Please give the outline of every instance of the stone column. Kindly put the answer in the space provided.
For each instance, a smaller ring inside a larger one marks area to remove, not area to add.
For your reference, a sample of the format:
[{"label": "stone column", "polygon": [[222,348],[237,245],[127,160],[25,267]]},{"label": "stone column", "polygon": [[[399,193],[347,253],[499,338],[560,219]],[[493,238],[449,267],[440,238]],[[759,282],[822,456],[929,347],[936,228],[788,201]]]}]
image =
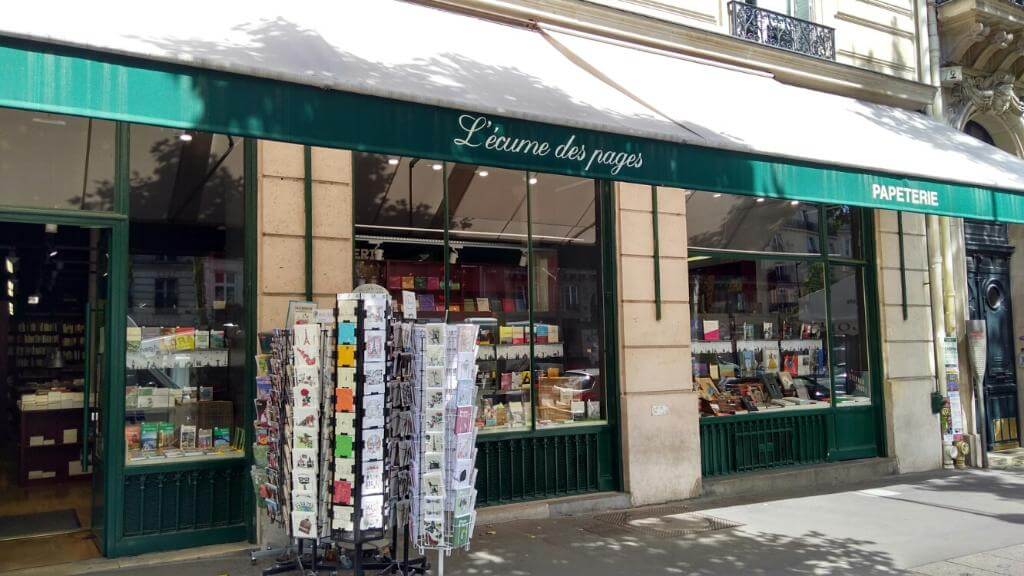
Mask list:
[{"label": "stone column", "polygon": [[896,458],[899,473],[904,473],[942,468],[941,441],[938,416],[931,414],[930,396],[935,387],[935,364],[928,284],[928,260],[924,214],[903,213],[904,249],[908,311],[908,320],[903,320],[897,213],[893,211],[875,210],[881,332],[883,341],[884,396],[888,454]]},{"label": "stone column", "polygon": [[662,317],[656,320],[651,189],[647,185],[617,184],[617,233],[620,335],[620,388],[624,484],[635,506],[699,496],[701,485],[697,395],[692,390],[691,373],[685,206],[684,190],[664,188],[658,190],[658,218],[661,279]]},{"label": "stone column", "polygon": [[[305,205],[304,198],[305,174],[303,146],[270,141],[260,141],[258,145],[259,251],[259,331],[283,327],[289,300],[305,300]],[[323,306],[333,306],[335,293],[350,290],[352,282],[352,175],[351,151],[313,147],[312,154],[313,229],[313,281],[314,299]]]}]

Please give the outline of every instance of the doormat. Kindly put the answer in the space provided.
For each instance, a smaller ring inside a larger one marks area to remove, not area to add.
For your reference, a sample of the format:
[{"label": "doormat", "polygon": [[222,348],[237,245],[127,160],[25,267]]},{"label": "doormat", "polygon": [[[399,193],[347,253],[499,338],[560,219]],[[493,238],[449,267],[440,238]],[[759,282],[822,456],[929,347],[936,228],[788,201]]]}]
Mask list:
[{"label": "doormat", "polygon": [[594,516],[584,530],[607,536],[609,532],[632,532],[655,537],[678,537],[738,527],[741,523],[731,521],[707,515],[690,512],[685,508],[676,505],[636,509]]},{"label": "doormat", "polygon": [[10,540],[71,532],[81,529],[81,525],[74,509],[65,509],[56,511],[10,516],[0,516],[0,540]]}]

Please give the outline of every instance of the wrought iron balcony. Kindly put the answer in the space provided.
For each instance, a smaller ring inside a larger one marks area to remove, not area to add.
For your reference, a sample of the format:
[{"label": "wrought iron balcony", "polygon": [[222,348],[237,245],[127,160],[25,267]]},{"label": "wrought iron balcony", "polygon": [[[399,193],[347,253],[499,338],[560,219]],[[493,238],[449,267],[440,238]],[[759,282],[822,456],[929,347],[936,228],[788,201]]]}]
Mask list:
[{"label": "wrought iron balcony", "polygon": [[741,1],[731,1],[728,5],[730,18],[731,34],[742,39],[823,59],[835,60],[835,29],[812,22],[765,9]]}]

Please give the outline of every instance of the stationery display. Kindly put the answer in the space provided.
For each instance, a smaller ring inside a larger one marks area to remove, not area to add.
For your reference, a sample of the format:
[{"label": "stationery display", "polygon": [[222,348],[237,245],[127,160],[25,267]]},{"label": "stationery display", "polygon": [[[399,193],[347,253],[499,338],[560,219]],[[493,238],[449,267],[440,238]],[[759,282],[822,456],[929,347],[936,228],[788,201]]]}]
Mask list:
[{"label": "stationery display", "polygon": [[476,517],[475,508],[476,453],[475,440],[477,351],[477,324],[450,325],[435,323],[412,326],[413,431],[417,446],[411,467],[411,481],[410,532],[412,540],[421,551],[431,549],[449,553],[453,550],[468,548]]}]

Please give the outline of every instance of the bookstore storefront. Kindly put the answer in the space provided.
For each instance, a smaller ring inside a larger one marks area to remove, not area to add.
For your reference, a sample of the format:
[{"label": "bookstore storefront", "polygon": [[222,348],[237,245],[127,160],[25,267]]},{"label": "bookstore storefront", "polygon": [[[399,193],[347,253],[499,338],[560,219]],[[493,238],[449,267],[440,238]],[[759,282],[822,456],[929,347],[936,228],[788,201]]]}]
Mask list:
[{"label": "bookstore storefront", "polygon": [[[97,269],[94,357],[82,432],[92,451],[91,527],[105,556],[255,538],[255,497],[249,479],[258,271],[257,181],[259,140],[352,151],[352,284],[379,283],[419,317],[480,324],[479,477],[480,503],[513,502],[585,492],[673,487],[697,462],[666,453],[693,442],[664,398],[682,396],[697,415],[689,374],[700,389],[701,434],[705,477],[802,461],[869,456],[881,452],[879,375],[872,298],[874,241],[868,210],[874,207],[1024,223],[1023,179],[982,144],[912,113],[787,87],[769,78],[586,38],[559,35],[560,49],[536,30],[383,0],[358,6],[255,7],[243,14],[212,9],[201,38],[187,43],[195,55],[166,50],[165,30],[192,29],[187,10],[158,23],[130,12],[115,22],[72,13],[15,15],[0,25],[0,108],[9,122],[4,150],[35,143],[34,161],[52,155],[52,164],[25,166],[29,173],[75,174],[73,183],[44,182],[55,196],[38,204],[20,183],[0,191],[0,221],[100,229],[93,253],[108,257],[109,270]],[[616,293],[623,280],[617,240],[644,254],[658,226],[625,227],[616,202],[623,183],[696,191],[686,198],[690,321],[667,327],[654,315],[617,318],[626,305]],[[693,354],[673,354],[671,368],[634,377],[623,356],[662,348],[658,336],[693,339]],[[661,111],[657,114],[565,57],[566,50],[592,63]],[[320,32],[295,34],[289,50],[274,50],[266,20]],[[764,451],[784,429],[799,429],[798,454]],[[829,147],[812,137],[831,121],[849,136]],[[779,114],[750,112],[750,93],[777,99]],[[663,85],[673,81],[734,87],[715,94]],[[38,23],[54,18],[71,23],[56,36],[40,37]],[[397,31],[419,32],[417,45],[403,48],[388,41]],[[664,69],[658,84],[632,75]],[[666,381],[674,389],[650,393],[652,380]],[[246,37],[237,46],[219,44],[236,33]],[[322,60],[289,62],[296,53]]]},{"label": "bookstore storefront", "polygon": [[687,192],[688,265],[694,388],[699,393],[702,476],[709,477],[762,469],[884,455],[879,370],[871,368],[879,356],[872,213],[855,207],[697,192]]}]

